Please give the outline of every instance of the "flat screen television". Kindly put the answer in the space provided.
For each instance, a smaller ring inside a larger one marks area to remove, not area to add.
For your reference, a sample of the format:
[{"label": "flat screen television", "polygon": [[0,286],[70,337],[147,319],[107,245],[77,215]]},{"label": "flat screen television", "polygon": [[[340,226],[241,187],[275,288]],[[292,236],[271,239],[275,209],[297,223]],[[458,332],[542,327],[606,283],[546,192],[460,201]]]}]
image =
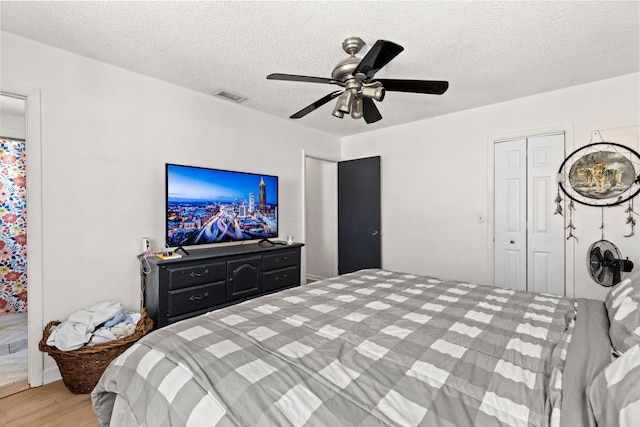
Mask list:
[{"label": "flat screen television", "polygon": [[166,164],[166,242],[169,247],[190,246],[206,244],[276,238],[278,234],[278,177],[269,175],[172,164]]}]

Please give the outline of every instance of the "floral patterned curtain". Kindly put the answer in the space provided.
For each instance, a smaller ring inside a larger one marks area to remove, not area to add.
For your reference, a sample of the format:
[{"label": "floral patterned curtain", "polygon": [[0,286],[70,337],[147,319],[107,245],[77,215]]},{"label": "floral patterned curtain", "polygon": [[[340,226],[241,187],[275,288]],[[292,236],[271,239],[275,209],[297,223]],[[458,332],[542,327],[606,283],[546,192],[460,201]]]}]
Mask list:
[{"label": "floral patterned curtain", "polygon": [[26,233],[26,145],[24,141],[0,138],[0,315],[27,312],[27,266]]}]

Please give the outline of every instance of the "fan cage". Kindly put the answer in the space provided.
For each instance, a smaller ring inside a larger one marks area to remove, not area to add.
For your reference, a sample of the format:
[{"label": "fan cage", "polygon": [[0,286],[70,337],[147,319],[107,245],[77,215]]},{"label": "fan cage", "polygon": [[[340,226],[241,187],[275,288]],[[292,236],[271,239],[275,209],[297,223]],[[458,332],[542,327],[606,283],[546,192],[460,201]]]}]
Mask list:
[{"label": "fan cage", "polygon": [[[617,262],[622,259],[621,251],[611,242],[606,240],[599,240],[591,245],[587,252],[587,268],[593,281],[604,287],[612,287],[621,281],[616,279],[616,272],[619,279],[621,278],[621,271]],[[603,264],[607,251],[611,253],[616,262],[614,266],[617,270],[610,268],[612,266]],[[598,269],[594,269],[594,255],[597,248],[600,259],[597,259]]]}]

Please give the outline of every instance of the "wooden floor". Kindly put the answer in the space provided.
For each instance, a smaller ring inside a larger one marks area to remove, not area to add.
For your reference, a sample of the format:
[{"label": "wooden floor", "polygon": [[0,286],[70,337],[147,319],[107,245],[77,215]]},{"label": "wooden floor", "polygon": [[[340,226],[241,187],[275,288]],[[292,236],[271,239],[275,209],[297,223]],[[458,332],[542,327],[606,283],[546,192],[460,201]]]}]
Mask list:
[{"label": "wooden floor", "polygon": [[92,409],[90,394],[74,394],[68,391],[61,380],[40,387],[29,389],[0,399],[0,426],[12,427],[33,426],[43,427],[50,426],[97,427],[98,423]]}]

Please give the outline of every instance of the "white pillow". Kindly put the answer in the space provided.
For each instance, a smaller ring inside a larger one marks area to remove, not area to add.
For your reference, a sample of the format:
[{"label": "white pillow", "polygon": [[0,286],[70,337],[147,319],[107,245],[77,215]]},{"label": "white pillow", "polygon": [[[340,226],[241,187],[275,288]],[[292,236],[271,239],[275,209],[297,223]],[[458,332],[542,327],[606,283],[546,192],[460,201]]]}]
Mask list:
[{"label": "white pillow", "polygon": [[609,365],[595,377],[587,388],[587,394],[590,406],[598,426],[604,426],[637,427],[640,419],[640,344],[636,344]]},{"label": "white pillow", "polygon": [[610,322],[609,335],[612,346],[619,356],[634,345],[640,343],[640,280],[635,281],[629,278],[624,280],[613,288],[605,298],[605,304]]}]

